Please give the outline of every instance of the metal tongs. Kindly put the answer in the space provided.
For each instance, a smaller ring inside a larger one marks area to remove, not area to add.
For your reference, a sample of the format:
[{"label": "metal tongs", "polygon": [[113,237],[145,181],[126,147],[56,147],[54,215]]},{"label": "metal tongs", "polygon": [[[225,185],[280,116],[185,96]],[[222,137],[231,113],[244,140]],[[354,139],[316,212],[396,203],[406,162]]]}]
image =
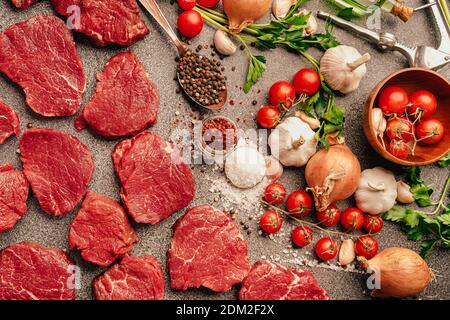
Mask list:
[{"label": "metal tongs", "polygon": [[[436,48],[421,45],[412,48],[398,42],[394,34],[383,32],[379,33],[360,26],[325,12],[320,11],[316,14],[319,18],[327,20],[344,29],[350,31],[367,40],[376,44],[382,51],[397,51],[403,54],[408,60],[410,67],[420,67],[435,70],[441,68],[450,62],[450,32],[449,21],[446,20],[443,10],[439,2],[434,5],[430,5],[430,9],[440,37],[440,45]],[[426,0],[428,4],[432,4],[436,0]]]}]

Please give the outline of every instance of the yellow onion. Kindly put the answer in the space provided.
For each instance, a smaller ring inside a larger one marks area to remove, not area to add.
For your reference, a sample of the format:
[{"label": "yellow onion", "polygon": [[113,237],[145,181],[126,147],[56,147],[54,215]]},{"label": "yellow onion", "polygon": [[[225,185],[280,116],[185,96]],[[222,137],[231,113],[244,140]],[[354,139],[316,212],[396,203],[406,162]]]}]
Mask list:
[{"label": "yellow onion", "polygon": [[348,198],[356,191],[361,173],[361,168],[358,159],[346,145],[334,145],[329,148],[329,150],[323,149],[318,152],[311,158],[307,164],[305,173],[306,181],[314,196],[315,202],[315,206],[318,211],[323,211],[327,209],[329,205],[337,201],[343,200]]},{"label": "yellow onion", "polygon": [[405,248],[391,247],[380,252],[373,258],[368,260],[363,257],[358,257],[358,260],[364,269],[370,268],[371,271],[380,273],[380,288],[372,291],[372,296],[377,297],[390,297],[399,298],[412,297],[422,292],[430,283],[433,277],[432,273],[429,269],[426,263],[418,254],[411,250]]},{"label": "yellow onion", "polygon": [[223,7],[229,21],[229,28],[231,32],[237,33],[241,32],[244,28],[253,23],[257,20],[261,18],[269,12],[272,2],[271,0],[223,0]]}]

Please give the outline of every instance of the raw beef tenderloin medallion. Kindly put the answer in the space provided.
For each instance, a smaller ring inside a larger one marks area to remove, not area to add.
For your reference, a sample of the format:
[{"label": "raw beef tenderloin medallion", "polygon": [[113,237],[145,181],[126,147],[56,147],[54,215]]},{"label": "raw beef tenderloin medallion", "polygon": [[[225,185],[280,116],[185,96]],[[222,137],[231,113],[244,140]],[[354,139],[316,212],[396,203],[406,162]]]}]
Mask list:
[{"label": "raw beef tenderloin medallion", "polygon": [[168,253],[168,261],[171,283],[171,288],[179,290],[185,290],[189,288],[198,288],[202,286],[217,292],[225,292],[230,290],[233,285],[241,283],[250,270],[250,265],[248,259],[248,253],[247,244],[238,227],[229,215],[210,206],[205,205],[191,208],[179,219],[175,225],[170,247]]}]

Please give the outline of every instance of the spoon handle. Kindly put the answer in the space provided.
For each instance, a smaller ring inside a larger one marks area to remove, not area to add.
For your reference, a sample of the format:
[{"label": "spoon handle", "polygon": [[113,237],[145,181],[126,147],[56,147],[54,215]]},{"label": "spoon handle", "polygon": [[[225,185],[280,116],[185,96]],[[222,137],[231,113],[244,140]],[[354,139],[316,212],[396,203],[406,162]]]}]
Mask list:
[{"label": "spoon handle", "polygon": [[186,51],[183,44],[177,36],[155,0],[138,0],[148,12],[149,12],[162,28],[169,36],[176,46],[181,56],[184,55]]}]

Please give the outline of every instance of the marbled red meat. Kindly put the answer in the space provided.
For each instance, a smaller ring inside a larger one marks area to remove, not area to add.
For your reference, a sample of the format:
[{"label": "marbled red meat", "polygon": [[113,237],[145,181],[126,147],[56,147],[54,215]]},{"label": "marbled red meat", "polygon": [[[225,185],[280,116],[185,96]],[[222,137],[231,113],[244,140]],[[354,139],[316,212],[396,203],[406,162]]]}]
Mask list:
[{"label": "marbled red meat", "polygon": [[109,265],[119,258],[123,256],[132,249],[133,244],[138,241],[136,234],[129,221],[124,209],[114,200],[106,196],[88,191],[81,208],[74,218],[71,225],[69,233],[69,246],[71,249],[76,248],[81,251],[81,256],[87,261],[105,267]]},{"label": "marbled red meat", "polygon": [[73,273],[76,269],[74,264],[68,256],[63,250],[51,248],[47,248],[39,244],[30,242],[20,242],[22,243],[13,244],[3,249],[0,253],[0,300],[75,300],[75,277],[80,276]]},{"label": "marbled red meat", "polygon": [[103,274],[96,278],[93,283],[93,287],[94,295],[97,300],[162,300],[164,297],[164,279],[162,270],[158,261],[152,256],[147,255],[138,257],[127,255],[117,264],[113,266]]},{"label": "marbled red meat", "polygon": [[279,264],[266,261],[257,261],[243,282],[239,294],[239,300],[328,300],[328,296],[325,290],[321,288],[314,277],[310,272],[287,268]]},{"label": "marbled red meat", "polygon": [[37,1],[38,0],[11,0],[11,1],[15,7],[21,9],[25,9],[29,7]]},{"label": "marbled red meat", "polygon": [[19,119],[17,114],[10,108],[0,100],[0,144],[3,144],[8,138],[14,134],[19,136],[20,132]]},{"label": "marbled red meat", "polygon": [[121,183],[121,199],[131,217],[138,223],[155,224],[168,217],[177,211],[186,207],[193,200],[195,192],[195,181],[189,166],[184,162],[178,150],[174,148],[173,144],[165,141],[158,135],[145,131],[131,139],[123,141],[117,144],[112,156],[116,173]]},{"label": "marbled red meat", "polygon": [[26,21],[18,23],[10,27],[0,34],[0,71],[4,73],[13,81],[23,88],[26,98],[26,103],[33,111],[45,117],[68,116],[74,115],[79,109],[82,97],[86,84],[85,77],[80,59],[78,55],[72,35],[62,20],[54,16],[44,16],[38,15]]},{"label": "marbled red meat", "polygon": [[[61,15],[69,18],[75,30],[85,34],[93,40],[97,45],[102,46],[113,44],[125,46],[130,46],[140,39],[147,35],[149,31],[144,21],[141,19],[139,9],[136,0],[51,0],[56,11]],[[76,14],[80,15],[76,21]],[[79,21],[79,25],[75,24]]]},{"label": "marbled red meat", "polygon": [[184,216],[179,219],[175,225],[171,243],[168,253],[168,262],[172,289],[184,290],[191,288],[205,287],[217,292],[224,292],[230,290],[233,285],[241,283],[250,270],[248,255],[247,243],[235,222],[231,219],[230,215],[210,206],[204,205],[187,210]]},{"label": "marbled red meat", "polygon": [[30,129],[25,132],[20,140],[20,151],[24,172],[41,207],[44,211],[54,216],[60,216],[70,211],[78,204],[85,193],[94,171],[94,164],[92,156],[88,148],[75,137],[64,132],[50,129]]},{"label": "marbled red meat", "polygon": [[87,105],[85,106],[81,115],[76,121],[75,125],[77,130],[82,130],[87,125],[95,132],[100,135],[110,138],[134,135],[142,131],[156,122],[159,100],[159,93],[155,86],[149,79],[144,67],[135,54],[131,52],[123,52],[112,57],[106,65],[102,73],[97,75],[97,85],[95,93]]},{"label": "marbled red meat", "polygon": [[28,197],[29,189],[29,185],[24,175],[21,171],[15,170],[11,164],[1,164],[0,167],[0,233],[4,232],[13,228],[14,226],[27,210],[27,206],[26,202]]}]

